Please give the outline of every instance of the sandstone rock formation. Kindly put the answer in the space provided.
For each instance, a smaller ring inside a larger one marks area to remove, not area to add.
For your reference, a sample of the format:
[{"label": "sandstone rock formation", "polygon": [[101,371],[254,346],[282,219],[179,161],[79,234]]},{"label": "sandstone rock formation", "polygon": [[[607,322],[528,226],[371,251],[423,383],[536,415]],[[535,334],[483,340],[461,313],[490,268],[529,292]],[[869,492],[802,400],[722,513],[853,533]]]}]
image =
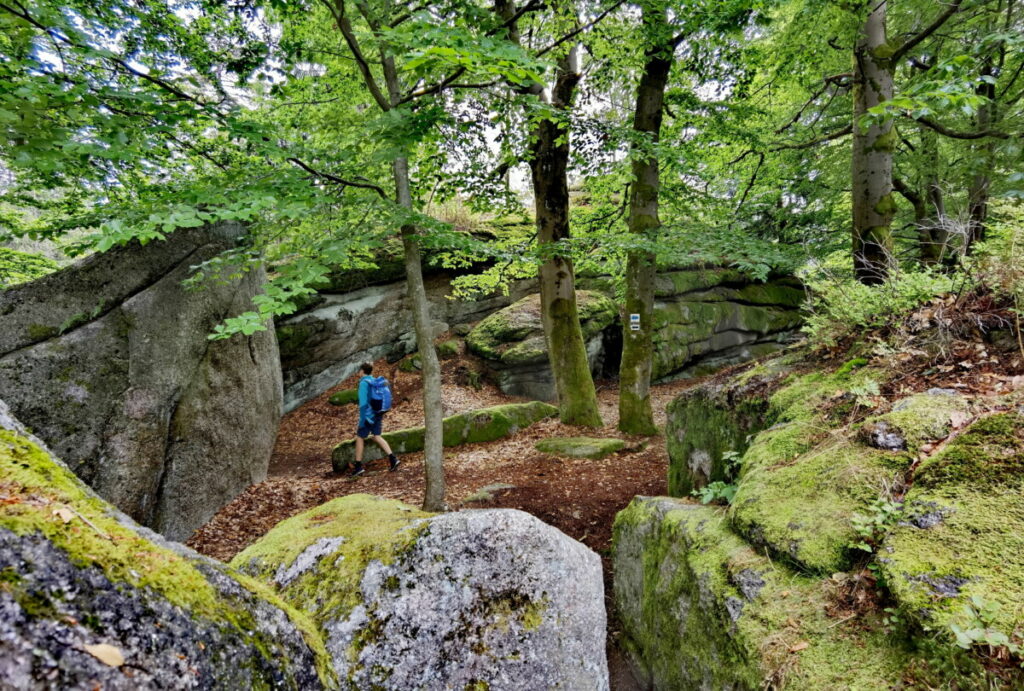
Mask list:
[{"label": "sandstone rock formation", "polygon": [[0,686],[6,689],[51,689],[266,688],[303,690],[336,687],[336,680],[321,637],[306,617],[276,597],[270,588],[144,529],[98,497],[20,425],[0,401]]},{"label": "sandstone rock formation", "polygon": [[[557,408],[544,402],[534,401],[527,403],[519,403],[500,405],[453,415],[443,420],[443,445],[447,447],[496,440],[514,433],[540,420],[557,415]],[[417,427],[382,434],[397,455],[423,450],[425,441],[425,427]],[[336,446],[332,454],[332,465],[335,472],[343,472],[355,460],[354,440],[350,439]],[[385,456],[376,444],[368,443],[364,451],[364,461],[373,461]]]},{"label": "sandstone rock formation", "polygon": [[191,268],[233,246],[243,230],[237,223],[216,226],[178,231],[165,241],[131,245],[88,257],[66,269],[0,293],[0,390],[16,415],[55,450],[81,478],[133,518],[174,539],[184,539],[245,487],[264,479],[281,412],[281,378],[276,340],[272,331],[211,342],[206,337],[217,323],[248,308],[265,277],[262,270],[252,270],[238,280],[188,291],[181,284],[191,273]]},{"label": "sandstone rock formation", "polygon": [[[533,294],[483,319],[465,339],[469,351],[485,359],[493,379],[504,393],[539,400],[553,400],[556,395],[541,319],[540,294]],[[580,322],[592,371],[598,370],[603,363],[605,330],[613,326],[617,312],[614,302],[599,293],[580,290],[577,294]]]},{"label": "sandstone rock formation", "polygon": [[[320,394],[356,372],[362,362],[387,357],[396,359],[415,350],[415,335],[404,282],[389,274],[381,274],[393,280],[389,283],[355,288],[348,283],[340,283],[321,292],[318,300],[308,308],[279,322],[277,328],[285,386],[285,409],[290,410]],[[431,315],[439,335],[452,324],[477,321],[522,297],[535,288],[535,281],[521,281],[512,285],[508,296],[500,294],[476,301],[450,300],[451,286],[450,277],[443,275],[434,275],[427,278],[427,290],[431,305]]]},{"label": "sandstone rock formation", "polygon": [[599,691],[609,688],[605,653],[605,615],[600,559],[584,546],[528,514],[512,510],[474,510],[431,516],[396,501],[352,494],[285,521],[235,558],[231,564],[275,585],[284,600],[309,613],[323,632],[337,674],[344,688],[433,689],[583,689]]}]

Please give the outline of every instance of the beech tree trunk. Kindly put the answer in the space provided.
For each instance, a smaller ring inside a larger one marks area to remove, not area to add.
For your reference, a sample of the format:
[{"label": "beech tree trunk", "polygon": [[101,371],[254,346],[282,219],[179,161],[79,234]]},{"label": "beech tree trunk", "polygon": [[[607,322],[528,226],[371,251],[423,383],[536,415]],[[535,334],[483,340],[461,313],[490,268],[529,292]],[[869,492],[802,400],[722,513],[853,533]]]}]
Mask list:
[{"label": "beech tree trunk", "polygon": [[[623,349],[620,370],[619,409],[619,429],[625,433],[650,435],[657,433],[650,398],[650,385],[653,355],[652,337],[655,275],[657,268],[654,253],[634,250],[627,253],[625,315],[623,319]],[[665,41],[647,48],[645,64],[637,92],[633,128],[642,138],[637,142],[657,143],[660,138],[665,89],[672,64],[673,47],[667,34]],[[631,233],[642,236],[659,227],[659,162],[656,152],[646,150],[646,143],[633,143],[631,164],[632,178],[629,199],[628,227]],[[667,22],[664,11],[651,13],[648,6],[644,5],[644,23]],[[632,328],[631,317],[634,313],[639,315],[639,331]]]},{"label": "beech tree trunk", "polygon": [[[596,391],[591,374],[578,314],[572,258],[554,255],[544,261],[540,269],[541,316],[558,398],[560,418],[566,424],[597,427],[603,425],[597,407]],[[567,124],[551,118],[543,118],[537,122],[531,134],[531,173],[535,199],[535,212],[539,244],[542,249],[570,236],[569,211],[569,196],[567,174],[570,148]],[[571,107],[575,90],[580,78],[575,46],[559,62],[549,102],[559,113],[566,113]]]},{"label": "beech tree trunk", "polygon": [[853,86],[854,108],[854,124],[852,162],[852,248],[855,276],[864,284],[879,284],[887,278],[893,254],[892,221],[895,211],[892,177],[894,138],[892,121],[875,122],[865,129],[860,122],[869,109],[889,99],[893,96],[893,77],[890,59],[892,48],[888,46],[886,36],[886,1],[875,3],[864,24],[854,50],[855,61]]},{"label": "beech tree trunk", "polygon": [[[423,506],[424,511],[437,512],[447,510],[445,499],[445,482],[443,464],[443,417],[440,364],[434,344],[434,335],[423,277],[418,229],[411,225],[403,225],[401,229],[407,290],[412,310],[422,377],[425,433],[424,450],[425,488]],[[403,156],[395,159],[392,168],[398,205],[407,209],[413,209],[408,159]],[[392,107],[396,106],[401,96],[397,74],[393,59],[385,58],[383,64],[386,84]]]},{"label": "beech tree trunk", "polygon": [[[991,173],[994,163],[994,146],[991,139],[986,139],[974,148],[978,167],[972,178],[968,192],[969,208],[969,220],[967,234],[964,240],[964,254],[970,254],[975,244],[985,239],[990,195]],[[979,131],[986,131],[992,128],[996,120],[995,85],[987,82],[982,82],[977,89],[977,94],[987,99],[979,108],[976,115],[976,126]],[[994,72],[992,59],[990,55],[984,63],[981,71],[982,75],[991,78]]]}]

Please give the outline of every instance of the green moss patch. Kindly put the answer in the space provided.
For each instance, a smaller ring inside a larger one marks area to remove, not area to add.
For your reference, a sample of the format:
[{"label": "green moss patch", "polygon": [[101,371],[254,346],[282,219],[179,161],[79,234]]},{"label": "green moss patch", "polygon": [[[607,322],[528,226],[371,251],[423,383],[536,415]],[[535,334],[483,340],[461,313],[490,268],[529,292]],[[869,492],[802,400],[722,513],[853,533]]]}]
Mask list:
[{"label": "green moss patch", "polygon": [[358,389],[346,389],[335,393],[329,397],[328,401],[331,405],[342,406],[354,404],[358,404]]},{"label": "green moss patch", "polygon": [[998,607],[991,626],[1009,636],[1022,633],[1021,614],[1024,610],[1024,467],[1024,414],[1004,413],[982,418],[917,470],[914,485],[905,497],[904,519],[890,534],[878,558],[890,589],[903,610],[915,621],[936,630],[952,644],[951,624],[967,625],[962,612],[973,596]]},{"label": "green moss patch", "polygon": [[719,510],[665,498],[638,498],[617,515],[614,527],[614,587],[627,650],[638,663],[648,683],[657,688],[757,689],[786,687],[796,689],[889,689],[899,679],[907,661],[906,652],[868,619],[855,623],[829,618],[825,612],[829,594],[829,582],[800,575],[760,555],[730,530],[727,517]]},{"label": "green moss patch", "polygon": [[308,548],[323,539],[340,539],[337,547],[281,589],[281,597],[319,621],[344,617],[361,601],[360,582],[366,566],[374,559],[389,564],[415,543],[419,533],[426,526],[417,522],[432,515],[400,502],[364,494],[355,494],[339,498],[281,522],[263,537],[237,555],[230,564],[268,583],[274,583],[282,567],[286,570]]},{"label": "green moss patch", "polygon": [[534,446],[538,451],[555,455],[575,458],[600,459],[622,450],[625,446],[625,441],[618,439],[579,437],[554,437],[538,441]]},{"label": "green moss patch", "polygon": [[460,352],[461,349],[459,340],[455,339],[449,339],[437,344],[436,349],[439,358],[444,359],[450,359],[457,356]]},{"label": "green moss patch", "polygon": [[[443,419],[443,445],[447,447],[470,443],[492,441],[512,434],[542,419],[556,415],[558,411],[557,407],[538,401],[533,402],[502,405],[459,414]],[[396,454],[416,452],[424,449],[425,427],[416,427],[382,434]],[[349,440],[336,446],[332,454],[332,462],[335,472],[342,472],[355,460],[354,440]],[[383,452],[373,443],[366,445],[364,460],[375,460],[383,457]]]}]

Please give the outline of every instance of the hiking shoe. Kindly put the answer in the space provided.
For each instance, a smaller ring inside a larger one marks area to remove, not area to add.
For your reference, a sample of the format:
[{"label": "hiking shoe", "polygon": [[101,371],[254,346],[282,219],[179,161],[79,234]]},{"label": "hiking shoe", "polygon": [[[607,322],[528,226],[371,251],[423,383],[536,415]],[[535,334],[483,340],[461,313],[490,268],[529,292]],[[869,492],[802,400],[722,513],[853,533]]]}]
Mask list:
[{"label": "hiking shoe", "polygon": [[362,475],[365,473],[365,469],[362,463],[357,463],[354,468],[352,472],[350,473],[350,477],[357,477]]},{"label": "hiking shoe", "polygon": [[399,467],[401,463],[397,457],[392,456],[389,460],[389,471],[392,472],[396,471]]}]

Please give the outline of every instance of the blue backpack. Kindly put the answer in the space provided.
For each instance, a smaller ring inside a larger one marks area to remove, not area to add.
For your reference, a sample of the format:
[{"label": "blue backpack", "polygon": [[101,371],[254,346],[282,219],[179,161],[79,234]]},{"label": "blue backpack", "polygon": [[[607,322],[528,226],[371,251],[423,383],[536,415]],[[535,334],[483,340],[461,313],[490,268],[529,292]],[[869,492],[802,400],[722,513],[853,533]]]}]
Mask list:
[{"label": "blue backpack", "polygon": [[390,410],[392,405],[392,394],[388,380],[384,377],[368,377],[369,402],[372,409],[377,412],[385,412]]}]

